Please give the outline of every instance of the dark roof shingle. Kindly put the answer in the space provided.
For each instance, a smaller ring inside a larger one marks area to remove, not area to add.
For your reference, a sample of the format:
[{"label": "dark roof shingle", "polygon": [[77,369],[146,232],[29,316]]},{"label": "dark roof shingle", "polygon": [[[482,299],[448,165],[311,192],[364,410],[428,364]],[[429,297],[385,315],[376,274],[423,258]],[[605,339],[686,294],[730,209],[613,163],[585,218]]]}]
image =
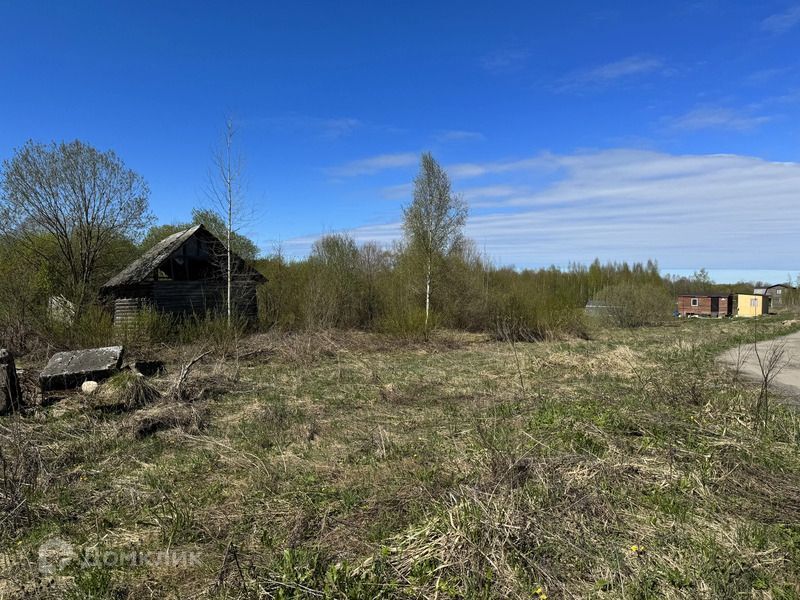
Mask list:
[{"label": "dark roof shingle", "polygon": [[[150,278],[154,270],[158,268],[171,254],[177,250],[191,238],[198,233],[202,233],[222,244],[203,225],[199,224],[183,231],[177,232],[165,238],[146,251],[142,256],[132,262],[116,275],[110,279],[101,287],[101,291],[106,291],[119,287],[136,284]],[[239,265],[243,269],[256,280],[262,282],[266,281],[263,275],[247,264],[239,257],[234,254],[235,260]]]}]

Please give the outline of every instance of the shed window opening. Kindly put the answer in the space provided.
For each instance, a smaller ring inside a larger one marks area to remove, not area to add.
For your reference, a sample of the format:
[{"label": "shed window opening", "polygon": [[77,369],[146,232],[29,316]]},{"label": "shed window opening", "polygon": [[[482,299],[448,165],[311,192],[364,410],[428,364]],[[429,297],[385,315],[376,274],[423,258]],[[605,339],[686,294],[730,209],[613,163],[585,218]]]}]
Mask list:
[{"label": "shed window opening", "polygon": [[691,306],[694,307],[695,307],[699,306],[699,299],[697,298],[692,298],[691,301]]}]

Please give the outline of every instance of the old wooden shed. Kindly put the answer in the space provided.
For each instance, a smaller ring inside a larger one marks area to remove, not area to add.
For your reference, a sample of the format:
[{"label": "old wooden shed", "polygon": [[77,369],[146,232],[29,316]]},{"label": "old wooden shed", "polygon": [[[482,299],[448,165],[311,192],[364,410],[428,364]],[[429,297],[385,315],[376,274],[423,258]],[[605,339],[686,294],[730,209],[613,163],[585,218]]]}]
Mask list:
[{"label": "old wooden shed", "polygon": [[753,295],[765,295],[770,297],[770,307],[778,309],[789,303],[784,299],[795,289],[789,284],[782,283],[767,286],[754,288]]},{"label": "old wooden shed", "polygon": [[682,294],[678,296],[677,310],[681,317],[694,316],[719,317],[731,316],[733,305],[733,298],[731,294]]},{"label": "old wooden shed", "polygon": [[[115,324],[130,323],[143,308],[173,315],[220,313],[224,310],[227,285],[226,250],[224,244],[201,224],[171,235],[155,245],[102,286],[101,293],[112,303]],[[231,304],[237,316],[249,320],[257,318],[257,285],[267,282],[264,276],[238,256],[234,255],[232,262],[233,284]]]}]

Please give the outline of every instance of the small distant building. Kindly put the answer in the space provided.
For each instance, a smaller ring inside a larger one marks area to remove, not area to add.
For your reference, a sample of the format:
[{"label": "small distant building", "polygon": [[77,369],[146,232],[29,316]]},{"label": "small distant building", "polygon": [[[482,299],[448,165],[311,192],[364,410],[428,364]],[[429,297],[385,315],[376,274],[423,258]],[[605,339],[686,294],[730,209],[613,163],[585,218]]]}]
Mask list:
[{"label": "small distant building", "polygon": [[736,299],[736,316],[749,318],[764,315],[769,313],[771,301],[770,295],[762,294],[737,294]]},{"label": "small distant building", "polygon": [[[194,314],[220,313],[224,310],[227,287],[227,259],[225,245],[201,224],[169,236],[155,245],[102,286],[101,293],[113,303],[114,324],[123,324],[134,320],[139,312],[147,309],[178,316]],[[266,278],[237,255],[232,255],[232,304],[236,316],[253,321],[257,316],[257,286],[266,282]]]},{"label": "small distant building", "polygon": [[683,294],[678,296],[677,309],[679,315],[683,317],[694,316],[713,317],[715,318],[729,316],[732,314],[733,298],[731,294]]},{"label": "small distant building", "polygon": [[786,303],[784,300],[784,296],[790,291],[794,289],[791,285],[783,283],[764,287],[760,287],[754,288],[754,295],[765,295],[770,297],[770,306],[773,308],[782,308]]}]

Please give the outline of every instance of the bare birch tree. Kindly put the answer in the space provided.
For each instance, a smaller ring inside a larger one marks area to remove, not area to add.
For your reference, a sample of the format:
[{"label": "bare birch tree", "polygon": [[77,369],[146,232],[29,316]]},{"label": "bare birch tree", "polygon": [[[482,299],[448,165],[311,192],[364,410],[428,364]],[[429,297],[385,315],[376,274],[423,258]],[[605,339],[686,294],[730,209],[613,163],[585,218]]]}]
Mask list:
[{"label": "bare birch tree", "polygon": [[790,362],[786,349],[786,342],[782,339],[772,340],[764,351],[760,349],[757,338],[753,345],[753,351],[759,368],[761,384],[758,397],[754,409],[754,415],[757,426],[766,428],[769,417],[769,396],[774,380]]},{"label": "bare birch tree", "polygon": [[232,243],[233,238],[245,221],[244,161],[236,143],[237,132],[233,119],[228,116],[220,143],[212,155],[212,163],[209,171],[207,194],[214,210],[225,224],[225,254],[223,260],[226,277],[225,309],[228,327],[232,325],[232,302],[234,274],[233,270]]},{"label": "bare birch tree", "polygon": [[468,210],[463,198],[452,193],[449,177],[430,153],[422,153],[420,170],[414,182],[414,198],[410,206],[404,208],[404,230],[411,249],[419,253],[423,259],[425,276],[425,328],[427,332],[429,322],[431,291],[436,263],[440,260],[456,245],[462,240],[462,231],[466,221]]}]

